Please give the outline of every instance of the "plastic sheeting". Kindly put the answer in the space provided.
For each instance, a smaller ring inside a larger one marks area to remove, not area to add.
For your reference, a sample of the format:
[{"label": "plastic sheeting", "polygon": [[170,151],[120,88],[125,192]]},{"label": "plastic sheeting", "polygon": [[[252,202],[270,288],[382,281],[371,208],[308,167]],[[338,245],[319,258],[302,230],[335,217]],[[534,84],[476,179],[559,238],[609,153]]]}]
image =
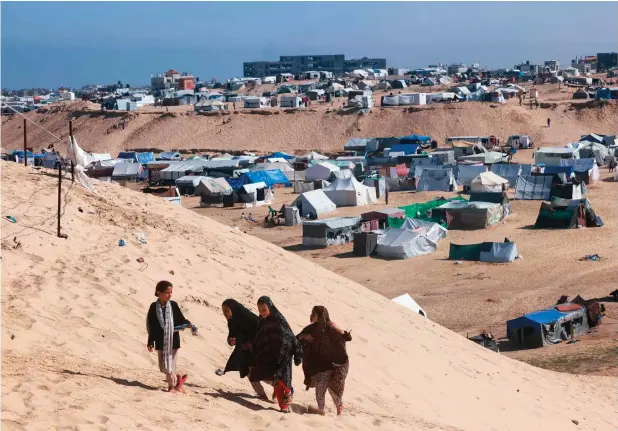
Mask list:
[{"label": "plastic sheeting", "polygon": [[437,242],[446,235],[446,230],[436,223],[426,222],[419,220],[407,219],[404,223],[401,229],[393,228],[388,228],[384,234],[379,236],[376,251],[378,255],[387,258],[404,259],[431,253],[435,252],[437,248]]},{"label": "plastic sheeting", "polygon": [[320,189],[314,190],[303,193],[294,201],[292,205],[298,208],[302,217],[309,218],[318,218],[322,215],[336,210],[336,206],[326,195],[323,190]]},{"label": "plastic sheeting", "polygon": [[240,177],[246,177],[249,181],[246,183],[253,183],[264,182],[267,187],[271,187],[277,184],[283,184],[288,187],[290,186],[290,182],[286,176],[278,168],[273,170],[255,171],[245,173]]},{"label": "plastic sheeting", "polygon": [[427,314],[416,302],[408,293],[405,294],[392,299],[392,301],[406,308],[427,318]]},{"label": "plastic sheeting", "polygon": [[454,191],[455,181],[451,169],[424,169],[417,184],[417,191]]},{"label": "plastic sheeting", "polygon": [[487,242],[476,244],[472,244],[458,245],[451,242],[449,252],[449,259],[454,260],[463,260],[487,262],[511,262],[515,260],[519,254],[516,243],[506,241],[501,243],[497,242]]},{"label": "plastic sheeting", "polygon": [[307,181],[322,180],[329,180],[332,174],[336,172],[340,171],[340,168],[328,162],[321,162],[309,167],[305,172],[305,178]]},{"label": "plastic sheeting", "polygon": [[487,171],[486,166],[482,165],[479,166],[475,165],[456,165],[455,170],[455,174],[458,185],[470,186],[470,184],[478,175]]},{"label": "plastic sheeting", "polygon": [[552,182],[552,176],[527,176],[521,175],[517,181],[515,195],[515,200],[549,200],[551,194]]},{"label": "plastic sheeting", "polygon": [[353,177],[349,178],[336,178],[330,185],[323,189],[325,193],[333,203],[338,206],[355,206],[373,204],[377,202],[376,192],[374,188],[366,186],[360,183]]},{"label": "plastic sheeting", "polygon": [[[493,164],[491,167],[491,171],[500,176],[508,180],[510,188],[514,188],[522,169],[521,165],[517,164]],[[527,174],[528,176],[530,172],[528,170]]]}]

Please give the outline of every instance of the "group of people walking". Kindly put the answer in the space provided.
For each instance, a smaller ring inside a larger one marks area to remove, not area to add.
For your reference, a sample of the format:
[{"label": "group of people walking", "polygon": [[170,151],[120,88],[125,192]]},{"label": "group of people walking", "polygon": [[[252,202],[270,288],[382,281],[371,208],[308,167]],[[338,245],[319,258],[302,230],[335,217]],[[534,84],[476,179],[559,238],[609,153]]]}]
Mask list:
[{"label": "group of people walking", "polygon": [[[254,391],[265,401],[271,401],[262,384],[266,383],[274,388],[272,398],[276,398],[281,411],[288,414],[294,394],[292,383],[292,362],[297,366],[302,364],[306,389],[315,388],[317,408],[311,407],[310,412],[324,415],[326,391],[330,393],[339,415],[343,412],[343,394],[349,366],[346,343],[352,340],[350,332],[341,330],[330,318],[327,308],[320,306],[313,307],[310,317],[310,323],[296,336],[286,319],[268,296],[261,296],[257,302],[257,315],[234,299],[226,299],[221,306],[228,325],[227,343],[234,348],[224,369],[217,369],[216,374],[221,376],[228,372],[239,372],[241,378],[247,377]],[[176,372],[176,357],[180,344],[180,336],[174,327],[192,325],[182,314],[177,303],[171,301],[172,283],[161,281],[156,288],[157,300],[150,307],[147,319],[149,352],[156,348],[159,358],[159,368],[166,376],[169,392],[180,391],[188,375]]]}]

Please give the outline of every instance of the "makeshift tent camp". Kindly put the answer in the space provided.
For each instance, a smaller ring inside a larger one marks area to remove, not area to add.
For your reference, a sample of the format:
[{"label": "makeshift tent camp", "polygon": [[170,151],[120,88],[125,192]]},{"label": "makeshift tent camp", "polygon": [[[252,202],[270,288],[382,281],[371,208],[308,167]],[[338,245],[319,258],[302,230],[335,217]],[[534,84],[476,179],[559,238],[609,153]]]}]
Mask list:
[{"label": "makeshift tent camp", "polygon": [[439,207],[438,209],[444,212],[448,230],[457,230],[484,229],[490,226],[498,223],[503,219],[504,211],[501,205],[496,203],[459,201],[454,200]]},{"label": "makeshift tent camp", "polygon": [[155,158],[154,153],[150,152],[145,152],[141,153],[137,153],[137,162],[142,164],[146,164],[147,163],[155,160]]},{"label": "makeshift tent camp", "polygon": [[269,170],[273,170],[278,169],[283,172],[293,172],[294,169],[286,162],[276,162],[272,163],[268,162],[266,163],[259,163],[255,164],[254,170],[259,171]]},{"label": "makeshift tent camp", "polygon": [[296,157],[283,152],[274,152],[274,153],[266,157],[269,158],[281,158],[286,160],[290,160],[295,158]]},{"label": "makeshift tent camp", "polygon": [[339,217],[321,220],[309,221],[303,221],[303,246],[326,247],[333,245],[337,245],[352,242],[354,234],[359,229],[360,217]]},{"label": "makeshift tent camp", "polygon": [[516,184],[518,178],[521,172],[521,165],[517,164],[492,164],[491,168],[491,172],[492,172],[507,180],[510,188],[514,188]]},{"label": "makeshift tent camp", "polygon": [[427,318],[427,314],[416,302],[408,293],[405,294],[392,299],[393,302],[395,302],[404,307]]},{"label": "makeshift tent camp", "polygon": [[187,173],[202,174],[204,171],[207,160],[195,159],[195,160],[176,162],[171,162],[168,167],[160,171],[160,178],[165,181],[169,182],[177,179],[181,177],[186,175]]},{"label": "makeshift tent camp", "polygon": [[308,168],[305,173],[305,178],[307,181],[322,180],[329,180],[334,173],[340,171],[340,168],[328,162],[320,162],[313,165]]},{"label": "makeshift tent camp", "polygon": [[589,328],[587,317],[586,308],[582,306],[577,307],[561,307],[566,311],[560,311],[556,308],[552,308],[531,313],[526,314],[518,318],[507,321],[507,335],[512,344],[518,347],[534,348],[546,346],[559,343],[570,338],[571,331],[576,336],[582,335],[588,332]]},{"label": "makeshift tent camp", "polygon": [[375,188],[366,186],[360,183],[353,177],[349,178],[336,178],[330,185],[323,189],[326,194],[333,203],[338,206],[353,206],[375,204],[377,201]]},{"label": "makeshift tent camp", "polygon": [[94,161],[84,168],[87,175],[93,178],[111,177],[114,171],[114,167],[118,164],[123,163],[127,163],[126,160],[120,159],[112,159],[108,160],[104,160]]},{"label": "makeshift tent camp", "polygon": [[455,176],[457,181],[457,185],[469,186],[473,179],[475,179],[478,175],[487,171],[486,166],[482,165],[455,165]]},{"label": "makeshift tent camp", "polygon": [[443,169],[435,169],[424,169],[417,184],[417,191],[454,191],[456,183],[451,168]]},{"label": "makeshift tent camp", "polygon": [[487,262],[511,262],[515,260],[519,254],[516,244],[507,240],[504,242],[487,242],[476,244],[457,245],[451,242],[449,252],[449,259],[456,260],[463,260]]},{"label": "makeshift tent camp", "polygon": [[594,211],[590,203],[587,199],[570,200],[568,199],[552,198],[550,203],[542,202],[534,228],[549,229],[564,229],[581,227],[600,227],[604,224]]},{"label": "makeshift tent camp", "polygon": [[301,216],[305,218],[316,219],[322,215],[333,211],[336,209],[336,205],[327,197],[323,190],[317,189],[300,194],[292,204],[292,206],[296,206],[299,210]]},{"label": "makeshift tent camp", "polygon": [[551,192],[552,182],[552,177],[540,175],[536,176],[527,176],[521,175],[517,181],[515,195],[515,200],[549,200]]},{"label": "makeshift tent camp", "polygon": [[112,175],[112,179],[115,181],[128,180],[135,180],[139,176],[140,176],[143,170],[141,164],[129,162],[125,162],[117,163],[114,167]]},{"label": "makeshift tent camp", "polygon": [[470,191],[479,192],[500,192],[508,188],[508,180],[505,179],[490,171],[479,174],[479,175],[471,181],[470,187]]},{"label": "makeshift tent camp", "polygon": [[561,166],[570,166],[573,168],[575,175],[578,179],[586,184],[598,180],[600,177],[598,166],[593,158],[583,158],[579,159],[560,160]]},{"label": "makeshift tent camp", "polygon": [[[398,207],[404,211],[406,218],[411,218],[439,223],[444,227],[447,225],[444,216],[444,211],[439,211],[434,213],[434,210],[443,205],[453,200],[465,201],[465,199],[458,197],[451,199],[447,199],[442,197],[438,197],[434,199],[426,202]],[[400,218],[388,217],[388,227],[400,228],[403,226],[404,220]]]},{"label": "makeshift tent camp", "polygon": [[178,161],[182,160],[182,157],[180,153],[176,152],[161,152],[156,159],[158,160],[171,161]]},{"label": "makeshift tent camp", "polygon": [[223,178],[202,177],[200,182],[195,189],[194,194],[200,196],[200,205],[205,206],[222,203],[224,195],[232,195],[233,190],[226,180]]},{"label": "makeshift tent camp", "polygon": [[443,227],[436,223],[428,222],[416,219],[406,219],[401,228],[389,228],[382,234],[378,236],[377,246],[376,251],[379,256],[387,258],[402,259],[418,256],[435,252],[437,248],[438,241],[446,236],[447,232]]},{"label": "makeshift tent camp", "polygon": [[287,187],[291,185],[289,181],[286,176],[282,173],[280,169],[275,169],[271,170],[252,171],[244,173],[240,178],[247,184],[253,183],[264,182],[266,186],[270,188],[278,184],[282,184]]},{"label": "makeshift tent camp", "polygon": [[181,195],[191,195],[195,194],[195,191],[197,187],[203,179],[209,178],[205,176],[184,176],[176,179],[175,183],[178,190]]}]

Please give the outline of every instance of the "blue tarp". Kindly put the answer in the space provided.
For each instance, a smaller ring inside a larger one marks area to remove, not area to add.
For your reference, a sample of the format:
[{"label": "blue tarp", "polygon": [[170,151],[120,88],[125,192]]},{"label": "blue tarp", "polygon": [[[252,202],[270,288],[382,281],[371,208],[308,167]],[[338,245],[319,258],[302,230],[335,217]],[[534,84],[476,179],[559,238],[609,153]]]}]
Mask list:
[{"label": "blue tarp", "polygon": [[586,172],[593,169],[595,163],[595,159],[589,158],[582,159],[560,159],[560,166],[572,166],[575,172]]},{"label": "blue tarp", "polygon": [[472,180],[476,178],[478,175],[487,171],[487,167],[484,165],[479,166],[475,165],[455,165],[454,173],[458,185],[470,186]]},{"label": "blue tarp", "polygon": [[131,160],[135,162],[137,162],[137,152],[120,152],[117,157],[118,159],[122,159]]},{"label": "blue tarp", "polygon": [[391,145],[390,151],[393,152],[404,152],[405,155],[413,154],[417,154],[416,153],[420,145],[418,144],[407,144],[403,142],[401,144],[397,144]]},{"label": "blue tarp", "polygon": [[417,142],[427,142],[431,139],[430,136],[428,136],[412,134],[413,135],[404,136],[400,136],[399,139],[404,140],[409,140]]},{"label": "blue tarp", "polygon": [[569,176],[574,173],[574,168],[571,166],[545,166],[543,174],[547,175],[552,174],[558,174],[563,173]]},{"label": "blue tarp", "polygon": [[[36,159],[39,158],[44,158],[45,156],[45,154],[41,154],[33,153],[30,151],[27,152],[27,157]],[[24,155],[24,151],[22,150],[16,150],[18,151],[14,151],[11,155],[14,156],[18,156],[18,157],[23,159]]]},{"label": "blue tarp", "polygon": [[282,158],[287,160],[296,158],[293,156],[287,154],[283,152],[274,152],[274,153],[266,157],[269,158]]},{"label": "blue tarp", "polygon": [[150,152],[146,152],[142,153],[137,153],[137,159],[138,163],[145,164],[152,161],[155,161],[155,158],[154,153]]},{"label": "blue tarp", "polygon": [[234,191],[239,190],[243,185],[264,182],[269,188],[276,184],[283,184],[290,187],[290,182],[280,169],[276,169],[274,170],[268,170],[247,172],[237,178],[228,178],[226,179]]},{"label": "blue tarp", "polygon": [[237,178],[226,178],[226,180],[230,186],[235,191],[239,190],[243,185],[251,183],[251,182],[248,177],[244,174]]},{"label": "blue tarp", "polygon": [[523,317],[528,320],[541,324],[548,324],[554,322],[567,314],[562,312],[561,312],[553,308],[552,309],[542,310],[526,314]]}]

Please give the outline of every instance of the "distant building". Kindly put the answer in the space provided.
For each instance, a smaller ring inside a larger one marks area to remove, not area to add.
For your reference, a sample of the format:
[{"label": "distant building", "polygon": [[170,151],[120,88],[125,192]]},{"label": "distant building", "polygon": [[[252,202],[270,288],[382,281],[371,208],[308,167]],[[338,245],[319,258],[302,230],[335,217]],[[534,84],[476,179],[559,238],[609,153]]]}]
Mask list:
[{"label": "distant building", "polygon": [[162,90],[170,88],[177,88],[177,81],[180,75],[176,70],[171,69],[163,74],[159,73],[155,76],[151,74],[151,89],[155,91],[158,90]]},{"label": "distant building", "polygon": [[465,73],[469,70],[466,64],[460,63],[462,64],[452,64],[447,67],[447,71],[449,75],[453,75],[459,73]]},{"label": "distant building", "polygon": [[597,56],[588,56],[579,58],[572,60],[571,65],[574,68],[578,70],[582,73],[596,73],[597,69]]},{"label": "distant building", "polygon": [[556,72],[560,70],[560,61],[558,60],[548,60],[544,62],[544,67],[545,71],[552,72]]},{"label": "distant building", "polygon": [[615,52],[611,53],[597,53],[597,71],[606,71],[614,67],[618,67],[618,53]]},{"label": "distant building", "polygon": [[525,73],[525,74],[532,75],[537,75],[542,72],[542,67],[538,65],[532,64],[531,65],[530,60],[514,66],[514,69],[518,70]]},{"label": "distant building", "polygon": [[195,80],[193,76],[191,75],[187,75],[183,74],[183,76],[180,76],[177,80],[177,89],[180,90],[194,90],[195,88]]},{"label": "distant building", "polygon": [[243,76],[261,78],[269,76],[275,76],[284,73],[289,73],[293,75],[299,75],[304,72],[309,71],[313,71],[320,72],[325,71],[339,74],[361,68],[382,69],[386,68],[386,59],[374,59],[364,58],[357,60],[345,60],[345,56],[341,54],[334,55],[312,55],[290,56],[280,56],[279,61],[263,61],[247,62],[243,63]]}]

